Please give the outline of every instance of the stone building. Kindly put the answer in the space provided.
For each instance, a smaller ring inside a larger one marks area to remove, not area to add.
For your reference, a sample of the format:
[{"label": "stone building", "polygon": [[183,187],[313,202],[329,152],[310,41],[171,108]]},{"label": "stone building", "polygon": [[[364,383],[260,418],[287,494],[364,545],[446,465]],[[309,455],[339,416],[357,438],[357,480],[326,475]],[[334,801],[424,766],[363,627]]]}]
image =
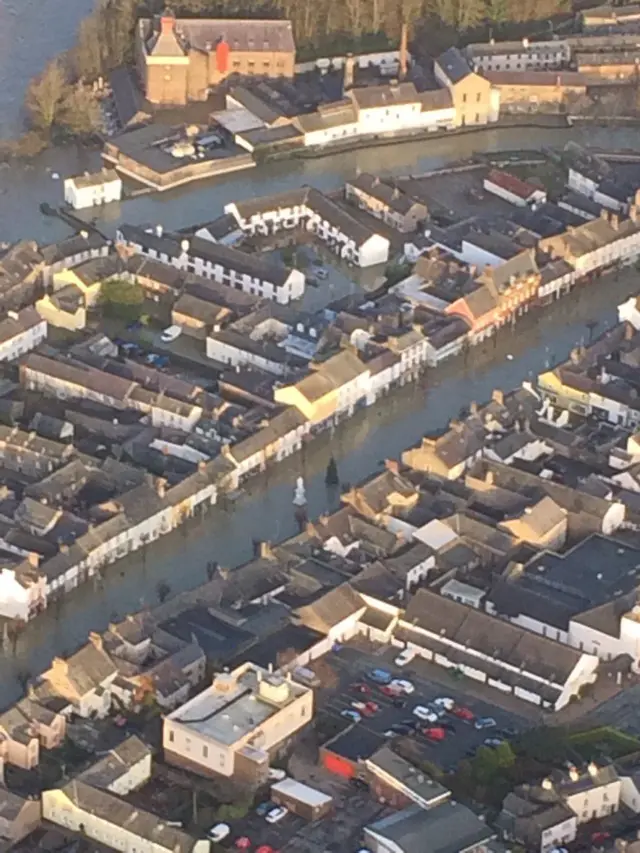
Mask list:
[{"label": "stone building", "polygon": [[166,11],[159,20],[139,19],[137,26],[135,43],[138,72],[147,99],[152,103],[181,105],[191,101],[206,100],[210,89],[232,75],[292,78],[294,73],[295,49],[291,23],[285,20],[178,19]]}]

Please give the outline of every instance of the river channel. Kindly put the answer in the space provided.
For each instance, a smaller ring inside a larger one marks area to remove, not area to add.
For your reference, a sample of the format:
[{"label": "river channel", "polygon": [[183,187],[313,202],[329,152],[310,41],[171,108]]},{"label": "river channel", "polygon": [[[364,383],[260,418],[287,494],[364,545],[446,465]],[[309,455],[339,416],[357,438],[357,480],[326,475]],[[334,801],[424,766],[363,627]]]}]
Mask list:
[{"label": "river channel", "polygon": [[[109,621],[155,602],[157,583],[167,581],[175,593],[206,581],[206,564],[210,559],[231,567],[251,558],[253,538],[277,541],[295,532],[292,500],[295,477],[304,475],[311,517],[336,507],[340,497],[325,488],[324,473],[330,454],[336,457],[342,481],[353,483],[378,469],[383,458],[396,456],[425,432],[441,427],[472,399],[485,400],[496,386],[508,390],[569,353],[570,348],[588,336],[586,322],[597,321],[596,335],[615,320],[615,306],[630,293],[640,290],[636,274],[628,271],[618,279],[606,277],[542,314],[529,317],[515,332],[504,331],[497,343],[474,351],[468,361],[455,360],[364,412],[279,468],[250,482],[246,493],[229,512],[217,508],[148,548],[110,567],[98,587],[91,582],[70,594],[62,603],[30,624],[19,639],[16,655],[0,652],[0,707],[14,700],[20,691],[19,675],[41,671],[55,654],[67,654],[85,640],[89,631],[104,629]],[[140,196],[101,211],[101,224],[111,234],[118,222],[160,223],[173,229],[216,217],[228,201],[267,194],[308,183],[324,190],[335,189],[359,169],[380,174],[417,174],[476,152],[563,145],[569,139],[609,148],[635,147],[635,132],[601,129],[540,131],[495,129],[445,140],[421,141],[346,153],[314,160],[273,163],[251,171],[161,194]],[[0,137],[19,131],[20,107],[27,80],[48,58],[70,45],[80,17],[89,11],[93,0],[0,0]],[[0,242],[32,237],[42,244],[69,234],[60,221],[41,216],[40,202],[60,203],[62,186],[51,174],[66,175],[97,167],[99,154],[71,148],[47,152],[29,166],[0,169]]]}]

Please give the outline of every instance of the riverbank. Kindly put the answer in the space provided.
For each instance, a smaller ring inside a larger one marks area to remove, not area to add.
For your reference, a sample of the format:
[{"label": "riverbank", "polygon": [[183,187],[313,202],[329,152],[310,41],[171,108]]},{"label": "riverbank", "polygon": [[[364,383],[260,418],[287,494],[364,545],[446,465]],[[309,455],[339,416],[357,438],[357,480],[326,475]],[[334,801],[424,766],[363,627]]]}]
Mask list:
[{"label": "riverbank", "polygon": [[207,563],[212,560],[233,567],[251,558],[253,539],[276,541],[296,532],[292,501],[293,485],[298,474],[305,478],[310,518],[337,507],[340,495],[325,486],[324,476],[329,458],[335,456],[342,483],[354,483],[376,470],[383,458],[398,455],[402,449],[418,441],[425,432],[439,429],[458,414],[471,398],[486,399],[496,387],[508,390],[566,356],[573,346],[588,339],[587,323],[598,318],[594,336],[615,320],[615,306],[637,290],[637,277],[634,271],[627,270],[601,279],[592,286],[575,291],[571,299],[555,303],[544,315],[529,315],[514,332],[508,328],[500,338],[473,349],[473,356],[459,357],[428,373],[419,381],[396,391],[327,433],[290,460],[250,480],[242,497],[229,509],[218,507],[187,522],[182,528],[108,568],[103,577],[83,585],[28,626],[19,639],[15,659],[6,650],[0,660],[0,674],[8,701],[18,695],[20,673],[41,671],[56,653],[68,653],[84,641],[90,629],[101,630],[111,621],[156,601],[156,585],[166,581],[175,593],[205,582]]},{"label": "riverbank", "polygon": [[158,192],[165,192],[190,184],[276,162],[331,158],[342,154],[410,143],[430,144],[460,137],[471,137],[490,130],[521,130],[525,129],[548,130],[566,129],[568,125],[566,117],[558,115],[527,115],[507,116],[490,125],[467,126],[446,130],[410,130],[373,134],[311,147],[279,149],[271,147],[257,149],[252,154],[225,152],[225,156],[191,162],[177,161],[170,154],[159,148],[158,137],[167,132],[153,125],[130,131],[105,143],[102,154],[105,164],[119,171],[122,175]]},{"label": "riverbank", "polygon": [[[146,192],[126,201],[80,213],[87,222],[95,217],[97,226],[111,237],[122,220],[135,225],[162,223],[170,231],[211,220],[222,213],[224,205],[242,198],[257,197],[291,189],[307,184],[324,191],[336,190],[359,171],[387,176],[420,174],[444,166],[454,160],[470,159],[479,151],[489,154],[504,151],[550,147],[560,148],[569,141],[605,149],[637,149],[637,134],[626,129],[602,129],[589,126],[540,130],[486,129],[473,135],[425,142],[410,141],[386,147],[382,159],[378,149],[372,148],[336,154],[328,158],[271,162],[245,172],[214,178],[160,194]],[[56,208],[62,201],[62,182],[51,179],[54,173],[64,176],[97,171],[102,163],[98,152],[74,145],[47,152],[30,164],[0,169],[0,242],[11,242],[27,238],[46,244],[68,237],[68,228],[57,220],[41,215],[39,208],[45,201]]]}]

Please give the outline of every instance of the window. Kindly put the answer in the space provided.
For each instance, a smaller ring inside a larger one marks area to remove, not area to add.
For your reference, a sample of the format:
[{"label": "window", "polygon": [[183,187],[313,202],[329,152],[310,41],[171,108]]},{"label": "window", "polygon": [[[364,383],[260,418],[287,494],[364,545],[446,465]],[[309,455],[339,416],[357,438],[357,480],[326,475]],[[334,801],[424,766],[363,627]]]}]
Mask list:
[{"label": "window", "polygon": [[207,745],[203,745],[202,751],[203,755],[204,758],[208,758],[208,747]]},{"label": "window", "polygon": [[480,103],[481,99],[481,92],[477,93],[476,100],[477,103]]},{"label": "window", "polygon": [[174,731],[171,730],[169,733],[168,738],[169,742],[173,743],[175,738],[174,737]]},{"label": "window", "polygon": [[463,103],[466,103],[467,99],[467,93],[463,94],[462,99]]}]

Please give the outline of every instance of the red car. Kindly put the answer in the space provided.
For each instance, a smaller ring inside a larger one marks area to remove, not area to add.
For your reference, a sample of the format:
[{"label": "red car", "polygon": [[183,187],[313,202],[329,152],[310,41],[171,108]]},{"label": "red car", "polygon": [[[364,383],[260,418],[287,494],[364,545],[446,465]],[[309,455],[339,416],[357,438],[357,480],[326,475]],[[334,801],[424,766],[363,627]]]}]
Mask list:
[{"label": "red car", "polygon": [[366,701],[365,706],[366,710],[371,714],[375,714],[380,710],[379,705],[372,701]]},{"label": "red car", "polygon": [[396,698],[402,695],[402,690],[398,688],[391,685],[387,685],[380,687],[381,693],[391,698]]},{"label": "red car", "polygon": [[351,689],[356,692],[362,694],[367,695],[371,694],[371,688],[363,683],[355,683],[351,685]]},{"label": "red car", "polygon": [[446,737],[446,731],[441,727],[430,727],[422,729],[423,735],[428,739],[434,741],[443,741]]},{"label": "red car", "polygon": [[462,720],[469,722],[473,721],[475,717],[474,713],[468,708],[464,706],[457,706],[450,712],[455,716]]}]

